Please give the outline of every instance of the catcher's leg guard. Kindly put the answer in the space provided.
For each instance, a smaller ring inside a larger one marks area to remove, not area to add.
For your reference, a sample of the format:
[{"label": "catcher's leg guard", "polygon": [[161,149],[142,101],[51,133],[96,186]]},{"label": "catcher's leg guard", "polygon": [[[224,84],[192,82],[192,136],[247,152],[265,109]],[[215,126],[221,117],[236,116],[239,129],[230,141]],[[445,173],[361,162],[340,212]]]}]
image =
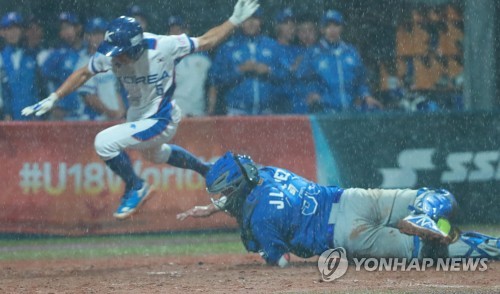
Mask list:
[{"label": "catcher's leg guard", "polygon": [[444,244],[448,244],[452,242],[455,236],[454,232],[451,228],[448,221],[445,219],[441,219],[437,222],[436,222],[428,216],[424,214],[418,215],[411,215],[399,221],[397,226],[401,232],[410,235],[414,235],[419,237],[425,240],[433,240],[438,241]]},{"label": "catcher's leg guard", "polygon": [[458,205],[456,201],[454,196],[448,191],[444,189],[432,190],[426,188],[418,190],[414,205],[409,207],[410,211],[415,215],[424,214],[436,221],[442,218],[449,219],[453,214],[455,212]]},{"label": "catcher's leg guard", "polygon": [[500,260],[500,238],[496,238],[486,235],[475,232],[462,232],[460,236],[457,241],[453,243],[448,246],[449,256],[452,257],[475,258],[486,258],[491,259]]},{"label": "catcher's leg guard", "polygon": [[435,240],[445,244],[448,244],[454,240],[455,231],[451,226],[448,220],[456,209],[457,203],[453,195],[448,191],[443,189],[435,190],[430,190],[425,188],[418,191],[414,204],[409,206],[411,214],[398,222],[397,227],[404,233],[418,236],[425,240]]}]

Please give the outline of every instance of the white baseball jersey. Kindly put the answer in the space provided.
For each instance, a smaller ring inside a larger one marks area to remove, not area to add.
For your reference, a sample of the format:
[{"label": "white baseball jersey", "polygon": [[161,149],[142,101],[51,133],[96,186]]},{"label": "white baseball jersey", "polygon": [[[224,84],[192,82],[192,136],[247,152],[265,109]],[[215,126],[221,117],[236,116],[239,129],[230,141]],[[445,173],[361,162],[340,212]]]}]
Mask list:
[{"label": "white baseball jersey", "polygon": [[129,108],[127,115],[127,121],[133,121],[148,118],[171,119],[170,114],[172,107],[172,98],[175,87],[175,65],[180,61],[182,57],[194,52],[198,46],[198,42],[196,38],[191,38],[184,34],[172,36],[157,35],[149,33],[144,33],[144,40],[147,45],[145,51],[138,60],[130,64],[121,64],[109,57],[97,52],[90,60],[88,66],[89,71],[95,74],[112,70],[128,92]]}]

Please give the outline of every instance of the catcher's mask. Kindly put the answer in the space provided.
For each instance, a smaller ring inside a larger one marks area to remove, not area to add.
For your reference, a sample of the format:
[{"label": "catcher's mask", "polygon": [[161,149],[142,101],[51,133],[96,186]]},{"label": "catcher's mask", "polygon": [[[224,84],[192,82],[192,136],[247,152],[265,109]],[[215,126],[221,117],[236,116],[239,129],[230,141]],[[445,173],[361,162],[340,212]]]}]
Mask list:
[{"label": "catcher's mask", "polygon": [[252,159],[246,155],[236,155],[229,151],[224,154],[221,158],[216,161],[206,175],[206,181],[207,191],[211,194],[220,194],[227,197],[221,197],[218,199],[211,198],[213,203],[221,209],[224,209],[225,202],[232,197],[241,196],[242,193],[247,192],[246,188],[255,186],[259,181],[258,169]]}]

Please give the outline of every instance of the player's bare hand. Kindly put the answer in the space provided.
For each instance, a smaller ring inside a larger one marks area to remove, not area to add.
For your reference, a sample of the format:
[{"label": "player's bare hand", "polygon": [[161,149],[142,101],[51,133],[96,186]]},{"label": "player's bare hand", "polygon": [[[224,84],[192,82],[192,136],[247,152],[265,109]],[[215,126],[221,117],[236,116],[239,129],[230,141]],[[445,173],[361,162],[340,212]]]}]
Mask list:
[{"label": "player's bare hand", "polygon": [[244,73],[251,72],[255,72],[256,70],[256,63],[254,61],[248,60],[239,66],[239,70]]},{"label": "player's bare hand", "polygon": [[259,75],[266,75],[270,73],[270,67],[265,64],[261,63],[256,63],[255,66],[254,71]]},{"label": "player's bare hand", "polygon": [[234,8],[233,14],[232,15],[229,19],[230,22],[237,26],[238,26],[252,15],[258,9],[260,5],[259,6],[258,0],[238,0]]},{"label": "player's bare hand", "polygon": [[366,98],[365,96],[365,102],[368,107],[379,108],[377,109],[382,109],[384,108],[382,103],[376,99],[371,96],[367,96]]},{"label": "player's bare hand", "polygon": [[290,71],[295,72],[298,68],[301,63],[302,63],[303,59],[303,55],[302,55],[298,57],[297,57],[292,65],[291,64]]},{"label": "player's bare hand", "polygon": [[321,101],[321,96],[317,93],[312,92],[314,93],[309,93],[309,94],[306,99],[308,105],[315,103],[317,103]]},{"label": "player's bare hand", "polygon": [[196,206],[182,213],[177,214],[176,219],[182,221],[189,217],[193,217],[197,218],[206,217],[210,216],[213,212],[209,207],[210,206]]},{"label": "player's bare hand", "polygon": [[24,116],[28,116],[33,114],[33,112],[36,116],[40,116],[44,114],[53,108],[54,104],[57,100],[59,96],[55,93],[53,93],[48,97],[37,103],[33,105],[24,108],[20,113]]},{"label": "player's bare hand", "polygon": [[115,120],[122,119],[124,117],[125,113],[125,111],[120,109],[121,110],[109,110],[107,114],[107,116],[111,119]]}]

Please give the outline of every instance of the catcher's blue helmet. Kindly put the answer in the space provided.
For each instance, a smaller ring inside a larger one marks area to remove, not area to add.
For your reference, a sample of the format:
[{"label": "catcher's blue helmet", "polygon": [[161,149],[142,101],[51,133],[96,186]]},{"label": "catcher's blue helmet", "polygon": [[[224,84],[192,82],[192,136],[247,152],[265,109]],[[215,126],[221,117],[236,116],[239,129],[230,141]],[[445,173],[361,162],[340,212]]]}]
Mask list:
[{"label": "catcher's blue helmet", "polygon": [[257,184],[259,180],[258,169],[252,159],[246,155],[236,155],[231,152],[226,152],[221,158],[216,161],[206,175],[206,181],[207,191],[212,194],[217,194],[221,193],[225,196],[229,197],[239,193],[249,184]]},{"label": "catcher's blue helmet", "polygon": [[97,51],[107,56],[116,56],[122,54],[126,54],[136,61],[141,55],[144,50],[145,46],[143,39],[143,30],[139,23],[136,19],[131,17],[121,16],[110,23],[106,30],[104,40],[99,47]]}]

